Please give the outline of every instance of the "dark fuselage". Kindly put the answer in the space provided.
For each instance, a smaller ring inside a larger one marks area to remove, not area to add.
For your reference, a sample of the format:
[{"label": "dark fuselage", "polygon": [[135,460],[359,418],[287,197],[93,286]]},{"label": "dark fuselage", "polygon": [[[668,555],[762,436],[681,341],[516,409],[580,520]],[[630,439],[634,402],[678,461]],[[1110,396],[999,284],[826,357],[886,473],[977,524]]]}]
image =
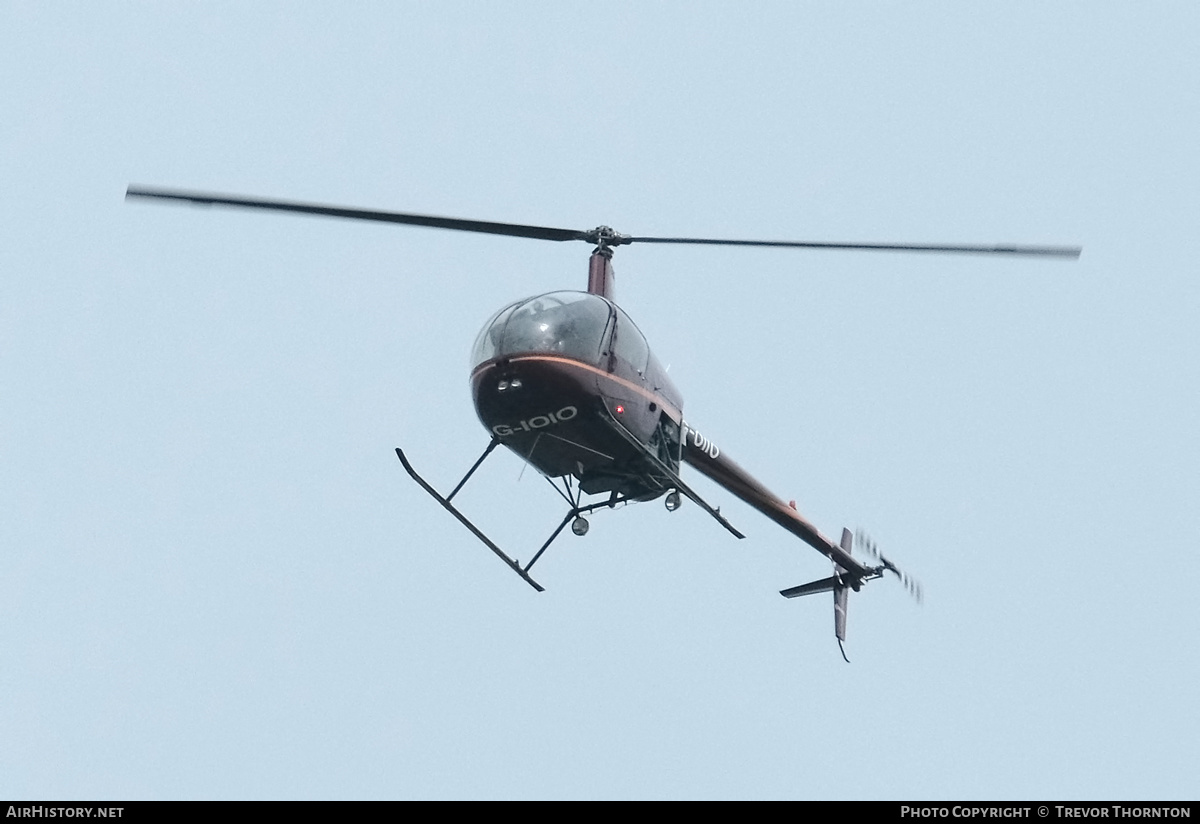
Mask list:
[{"label": "dark fuselage", "polygon": [[653,498],[668,489],[655,479],[644,457],[647,449],[675,471],[679,467],[682,399],[650,351],[639,330],[622,310],[601,296],[579,292],[557,292],[526,299],[501,310],[484,329],[476,345],[471,384],[476,411],[489,433],[548,477],[575,476],[586,493],[613,492],[636,499]]}]

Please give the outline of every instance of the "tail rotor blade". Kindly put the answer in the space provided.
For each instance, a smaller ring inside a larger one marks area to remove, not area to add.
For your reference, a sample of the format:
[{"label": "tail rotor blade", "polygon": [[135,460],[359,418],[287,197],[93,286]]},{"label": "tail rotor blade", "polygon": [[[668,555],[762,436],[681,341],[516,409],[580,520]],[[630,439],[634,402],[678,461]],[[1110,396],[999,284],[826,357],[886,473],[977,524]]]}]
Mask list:
[{"label": "tail rotor blade", "polygon": [[909,594],[919,604],[923,603],[923,590],[919,582],[913,577],[899,568],[880,551],[876,542],[864,530],[860,529],[854,533],[854,545],[860,549],[869,557],[875,560],[886,570],[896,575]]}]

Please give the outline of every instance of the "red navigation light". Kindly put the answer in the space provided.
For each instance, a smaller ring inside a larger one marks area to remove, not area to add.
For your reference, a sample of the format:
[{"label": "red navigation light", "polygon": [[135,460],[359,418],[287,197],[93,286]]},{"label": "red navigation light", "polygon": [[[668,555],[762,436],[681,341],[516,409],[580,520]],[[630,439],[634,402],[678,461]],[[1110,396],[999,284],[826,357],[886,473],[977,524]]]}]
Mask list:
[{"label": "red navigation light", "polygon": [[616,413],[621,414],[623,414],[624,410],[624,406],[622,405],[617,405],[615,408]]}]

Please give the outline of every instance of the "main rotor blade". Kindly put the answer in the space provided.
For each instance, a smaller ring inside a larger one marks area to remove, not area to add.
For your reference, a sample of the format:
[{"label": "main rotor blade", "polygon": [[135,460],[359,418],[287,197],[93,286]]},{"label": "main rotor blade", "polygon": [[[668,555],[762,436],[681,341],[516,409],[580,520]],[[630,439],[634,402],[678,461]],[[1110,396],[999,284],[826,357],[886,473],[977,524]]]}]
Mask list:
[{"label": "main rotor blade", "polygon": [[586,240],[589,233],[573,230],[517,224],[500,223],[406,213],[362,209],[310,203],[276,200],[131,185],[127,189],[126,198],[143,198],[182,201],[200,205],[215,205],[319,215],[352,219],[422,226],[470,232],[512,236],[555,241]]},{"label": "main rotor blade", "polygon": [[1081,251],[1080,247],[1001,244],[987,245],[858,243],[740,240],[701,238],[625,236],[605,227],[585,231],[387,211],[370,210],[329,205],[130,185],[125,197],[181,201],[201,205],[216,205],[326,216],[555,241],[583,241],[612,247],[636,243],[676,244],[884,251],[901,251],[1039,256],[1079,258]]},{"label": "main rotor blade", "polygon": [[1082,252],[1080,247],[1000,244],[990,245],[868,243],[807,242],[779,241],[737,240],[698,238],[639,237],[635,236],[621,242],[628,243],[647,243],[801,248],[847,250],[934,252],[951,253],[992,254],[1078,258]]}]

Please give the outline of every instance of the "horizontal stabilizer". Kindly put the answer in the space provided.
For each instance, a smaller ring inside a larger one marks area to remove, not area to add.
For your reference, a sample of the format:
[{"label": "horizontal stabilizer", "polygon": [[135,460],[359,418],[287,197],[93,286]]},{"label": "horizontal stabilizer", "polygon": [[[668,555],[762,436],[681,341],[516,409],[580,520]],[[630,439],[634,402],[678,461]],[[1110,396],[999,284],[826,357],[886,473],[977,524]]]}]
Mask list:
[{"label": "horizontal stabilizer", "polygon": [[780,594],[787,598],[792,598],[832,591],[843,586],[838,576],[831,576],[831,577],[815,581],[787,589],[781,590]]}]

